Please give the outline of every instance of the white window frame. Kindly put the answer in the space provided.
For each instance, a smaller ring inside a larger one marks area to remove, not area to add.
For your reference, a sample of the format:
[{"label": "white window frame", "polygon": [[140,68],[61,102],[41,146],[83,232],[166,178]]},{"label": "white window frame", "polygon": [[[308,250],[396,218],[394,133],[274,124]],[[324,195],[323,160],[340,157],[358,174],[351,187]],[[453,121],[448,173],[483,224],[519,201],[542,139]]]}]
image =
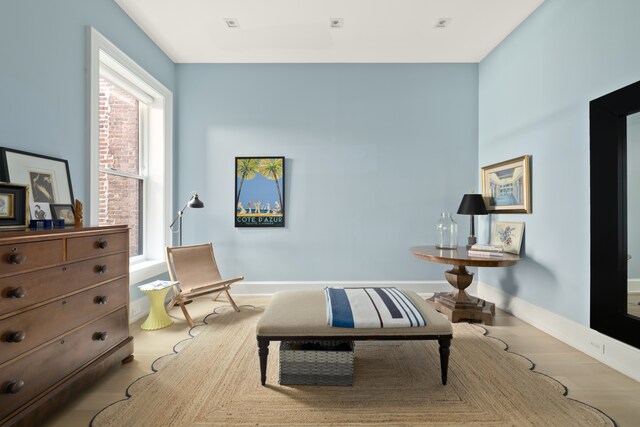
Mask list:
[{"label": "white window frame", "polygon": [[143,241],[144,255],[130,258],[130,283],[134,284],[166,272],[164,249],[171,241],[171,232],[169,228],[172,213],[173,151],[173,93],[92,27],[88,26],[87,31],[87,55],[88,65],[87,92],[89,97],[90,183],[89,217],[91,225],[98,224],[99,186],[99,81],[101,68],[115,79],[124,78],[114,83],[127,86],[126,90],[148,103],[148,131],[149,149],[142,149],[147,167],[143,203]]}]

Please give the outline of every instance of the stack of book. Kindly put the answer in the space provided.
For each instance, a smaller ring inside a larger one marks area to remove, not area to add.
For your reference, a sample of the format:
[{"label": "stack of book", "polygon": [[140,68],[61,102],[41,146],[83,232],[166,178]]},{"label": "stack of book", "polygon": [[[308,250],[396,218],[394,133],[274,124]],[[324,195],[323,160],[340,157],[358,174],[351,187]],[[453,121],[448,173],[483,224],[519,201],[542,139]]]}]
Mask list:
[{"label": "stack of book", "polygon": [[468,255],[474,257],[502,257],[504,252],[503,251],[503,247],[499,245],[487,245],[475,244],[470,247],[468,251]]}]

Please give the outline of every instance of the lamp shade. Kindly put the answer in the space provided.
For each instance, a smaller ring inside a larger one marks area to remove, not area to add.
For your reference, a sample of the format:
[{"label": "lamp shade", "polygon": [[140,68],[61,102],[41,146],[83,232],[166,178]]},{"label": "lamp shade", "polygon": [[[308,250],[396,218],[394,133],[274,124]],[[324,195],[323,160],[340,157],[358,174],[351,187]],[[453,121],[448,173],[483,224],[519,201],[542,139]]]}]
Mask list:
[{"label": "lamp shade", "polygon": [[204,203],[199,199],[198,193],[194,193],[188,203],[187,206],[191,208],[202,208],[204,207]]},{"label": "lamp shade", "polygon": [[457,213],[467,215],[487,215],[488,213],[482,195],[478,194],[465,194],[458,209]]}]

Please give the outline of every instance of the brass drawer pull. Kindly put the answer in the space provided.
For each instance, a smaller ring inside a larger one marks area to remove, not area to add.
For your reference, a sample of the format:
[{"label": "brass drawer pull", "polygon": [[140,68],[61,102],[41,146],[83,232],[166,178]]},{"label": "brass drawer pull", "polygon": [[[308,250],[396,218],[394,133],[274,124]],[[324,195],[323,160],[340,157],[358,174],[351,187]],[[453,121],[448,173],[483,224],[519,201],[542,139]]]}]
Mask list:
[{"label": "brass drawer pull", "polygon": [[94,333],[93,338],[93,340],[98,341],[104,341],[107,339],[108,335],[109,334],[105,331],[100,331],[102,332],[98,332]]},{"label": "brass drawer pull", "polygon": [[6,337],[6,341],[11,343],[15,343],[22,342],[26,337],[26,333],[23,331],[13,331],[9,333],[8,333]]},{"label": "brass drawer pull", "polygon": [[8,292],[8,296],[11,298],[16,298],[20,299],[25,297],[27,293],[25,289],[23,287],[19,287],[17,288],[12,289]]},{"label": "brass drawer pull", "polygon": [[27,259],[27,256],[23,254],[18,252],[14,252],[9,255],[7,259],[10,264],[16,265],[20,265],[25,263]]},{"label": "brass drawer pull", "polygon": [[108,269],[107,265],[99,265],[97,266],[96,266],[95,270],[97,274],[103,274],[107,272],[108,270]]},{"label": "brass drawer pull", "polygon": [[7,383],[4,389],[4,393],[16,394],[21,391],[25,384],[23,380],[15,380],[8,383]]},{"label": "brass drawer pull", "polygon": [[98,249],[106,249],[108,246],[108,241],[102,240],[100,240],[96,242],[96,245]]},{"label": "brass drawer pull", "polygon": [[99,304],[103,305],[107,303],[108,301],[108,297],[105,295],[101,295],[103,296],[99,296],[95,297],[94,302],[95,304]]}]

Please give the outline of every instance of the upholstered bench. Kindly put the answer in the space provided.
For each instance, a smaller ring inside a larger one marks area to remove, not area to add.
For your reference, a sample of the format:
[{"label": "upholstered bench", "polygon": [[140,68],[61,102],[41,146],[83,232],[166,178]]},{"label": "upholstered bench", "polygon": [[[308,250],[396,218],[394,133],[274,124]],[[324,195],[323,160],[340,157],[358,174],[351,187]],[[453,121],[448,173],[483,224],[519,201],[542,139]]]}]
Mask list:
[{"label": "upholstered bench", "polygon": [[331,327],[327,325],[326,302],[324,290],[309,290],[307,291],[283,291],[275,293],[257,325],[257,337],[260,361],[261,383],[265,386],[269,341],[362,340],[438,340],[439,344],[442,383],[446,386],[447,380],[448,362],[452,337],[452,324],[428,304],[414,292],[404,291],[419,309],[426,320],[427,326],[423,327],[379,328],[349,328]]}]

